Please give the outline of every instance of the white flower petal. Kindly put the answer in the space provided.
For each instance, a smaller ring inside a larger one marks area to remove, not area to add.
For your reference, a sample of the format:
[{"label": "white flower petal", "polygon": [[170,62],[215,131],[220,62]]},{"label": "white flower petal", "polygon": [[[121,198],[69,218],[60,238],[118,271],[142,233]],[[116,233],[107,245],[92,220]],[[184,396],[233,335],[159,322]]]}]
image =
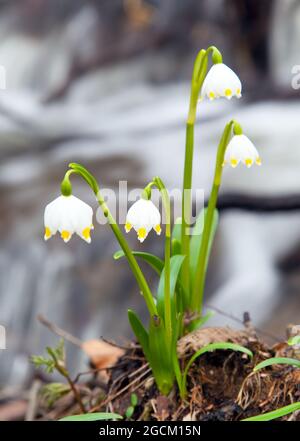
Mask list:
[{"label": "white flower petal", "polygon": [[217,63],[212,66],[206,76],[202,87],[200,95],[202,100],[205,96],[211,100],[221,97],[226,97],[224,98],[230,99],[234,96],[240,99],[241,95],[242,87],[240,80],[233,70],[223,63]]},{"label": "white flower petal", "polygon": [[49,204],[46,206],[44,215],[45,235],[45,240],[47,240],[58,231],[61,233],[61,237],[65,242],[69,241],[75,232],[82,238],[90,244],[90,231],[92,227],[93,210],[90,206],[73,195],[69,196],[65,196],[61,195]]},{"label": "white flower petal", "polygon": [[255,163],[258,165],[261,165],[261,161],[257,150],[251,141],[245,135],[241,134],[242,135],[236,135],[232,138],[227,147],[224,158],[224,164],[229,163],[233,167],[235,167],[241,162],[249,168]]},{"label": "white flower petal", "polygon": [[159,211],[152,201],[141,198],[132,205],[127,214],[125,227],[125,231],[128,232],[133,228],[137,233],[139,242],[143,242],[152,228],[160,235],[160,228],[161,216]]}]

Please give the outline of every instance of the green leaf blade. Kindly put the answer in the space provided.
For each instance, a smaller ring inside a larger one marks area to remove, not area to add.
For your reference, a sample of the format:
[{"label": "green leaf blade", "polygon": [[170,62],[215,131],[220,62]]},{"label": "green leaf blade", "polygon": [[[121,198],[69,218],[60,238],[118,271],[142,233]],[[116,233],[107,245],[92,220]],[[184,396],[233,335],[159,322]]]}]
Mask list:
[{"label": "green leaf blade", "polygon": [[128,312],[128,316],[129,322],[134,333],[143,350],[145,356],[148,360],[148,362],[150,358],[149,341],[149,336],[141,321],[135,313],[135,312],[129,309]]},{"label": "green leaf blade", "polygon": [[263,414],[251,417],[241,420],[242,421],[270,421],[284,416],[294,412],[300,409],[300,402],[298,402],[283,407],[273,411]]},{"label": "green leaf blade", "polygon": [[111,420],[122,419],[124,418],[120,415],[115,413],[86,413],[88,414],[76,415],[68,416],[60,419],[57,421],[90,421]]},{"label": "green leaf blade", "polygon": [[[176,255],[171,257],[170,264],[170,289],[172,310],[173,312],[172,314],[174,319],[174,313],[176,316],[176,298],[175,294],[177,281],[178,281],[181,267],[184,260],[186,256],[180,255]],[[157,309],[160,316],[164,318],[164,299],[165,277],[165,271],[163,270],[161,274],[157,294]]]},{"label": "green leaf blade", "polygon": [[300,368],[300,360],[295,359],[291,358],[281,357],[275,357],[263,361],[254,367],[253,371],[256,372],[261,369],[274,365],[283,364],[294,366],[298,368]]},{"label": "green leaf blade", "polygon": [[158,388],[163,395],[167,395],[172,388],[174,381],[174,375],[172,359],[172,348],[167,340],[165,328],[162,317],[154,317],[150,319],[149,338],[149,348],[151,356],[150,363]]},{"label": "green leaf blade", "polygon": [[[197,219],[195,225],[193,229],[193,234],[191,238],[190,247],[190,273],[192,284],[195,277],[197,266],[199,254],[201,246],[203,234],[203,230],[207,209],[202,210]],[[213,223],[211,233],[209,240],[209,244],[206,262],[204,267],[207,268],[209,258],[212,247],[213,242],[217,228],[219,220],[219,215],[217,209],[215,209],[213,219]]]},{"label": "green leaf blade", "polygon": [[237,344],[232,343],[228,342],[217,342],[205,346],[200,349],[191,357],[184,370],[182,382],[182,387],[184,391],[184,394],[186,394],[186,385],[187,375],[189,370],[191,366],[197,358],[205,353],[210,352],[217,350],[231,350],[244,353],[248,355],[251,358],[253,358],[253,354],[249,349]]},{"label": "green leaf blade", "polygon": [[[132,250],[132,254],[136,257],[140,258],[141,259],[147,263],[160,275],[163,269],[164,265],[164,264],[163,260],[156,256],[150,253],[145,252],[133,251]],[[113,257],[115,260],[119,260],[121,258],[126,256],[122,250],[118,250],[118,251],[114,253]]]}]

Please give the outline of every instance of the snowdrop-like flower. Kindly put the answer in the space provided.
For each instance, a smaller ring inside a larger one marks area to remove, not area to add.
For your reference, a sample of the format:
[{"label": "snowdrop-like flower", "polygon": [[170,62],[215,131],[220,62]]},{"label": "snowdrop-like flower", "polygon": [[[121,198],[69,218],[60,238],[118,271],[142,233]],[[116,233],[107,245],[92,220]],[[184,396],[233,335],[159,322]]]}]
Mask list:
[{"label": "snowdrop-like flower", "polygon": [[75,233],[87,242],[91,242],[90,232],[93,227],[92,223],[93,211],[90,206],[73,195],[67,196],[61,195],[46,206],[44,216],[45,233],[44,237],[45,241],[49,239],[59,231],[64,242],[68,242],[74,233]]},{"label": "snowdrop-like flower", "polygon": [[255,147],[251,141],[243,134],[239,134],[234,136],[228,144],[225,154],[223,166],[228,163],[234,168],[241,162],[249,168],[255,163],[258,165],[261,165],[261,159]]},{"label": "snowdrop-like flower", "polygon": [[241,82],[235,72],[226,65],[222,63],[217,63],[212,66],[206,76],[201,89],[200,99],[203,99],[205,96],[211,100],[222,97],[227,97],[225,98],[230,99],[234,96],[240,99],[241,95],[242,87]]},{"label": "snowdrop-like flower", "polygon": [[161,216],[159,211],[152,201],[141,198],[136,202],[132,205],[127,214],[125,227],[125,231],[128,233],[132,228],[137,232],[138,240],[141,242],[143,242],[152,228],[153,228],[158,235],[162,234],[161,233]]}]

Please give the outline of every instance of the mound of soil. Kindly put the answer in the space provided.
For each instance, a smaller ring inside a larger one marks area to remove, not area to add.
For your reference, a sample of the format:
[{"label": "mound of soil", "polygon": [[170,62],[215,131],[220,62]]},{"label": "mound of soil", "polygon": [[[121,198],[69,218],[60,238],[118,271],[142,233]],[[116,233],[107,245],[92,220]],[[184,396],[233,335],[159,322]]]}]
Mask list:
[{"label": "mound of soil", "polygon": [[[182,369],[186,364],[188,359],[199,349],[211,343],[222,342],[229,342],[242,345],[251,350],[254,355],[252,359],[245,354],[228,350],[218,350],[204,354],[196,359],[189,371],[187,379],[188,394],[185,400],[181,400],[176,384],[168,397],[162,396],[157,389],[148,364],[144,357],[140,347],[134,343],[130,344],[125,351],[115,350],[122,354],[109,369],[99,365],[88,372],[89,380],[84,382],[86,372],[79,374],[73,383],[87,412],[115,412],[125,416],[130,404],[133,392],[137,397],[137,404],[132,411],[129,419],[147,421],[236,421],[252,416],[268,412],[300,400],[300,369],[285,365],[275,365],[253,373],[254,366],[265,359],[276,356],[300,358],[298,351],[285,343],[279,343],[271,347],[259,339],[251,326],[243,330],[235,330],[228,328],[209,327],[198,330],[181,338],[178,343],[178,353]],[[57,420],[65,416],[81,413],[80,408],[74,397],[74,393],[68,392],[50,404],[39,394],[46,382],[40,378],[32,385],[26,407],[23,399],[22,410],[25,419]],[[282,418],[284,420],[300,420],[300,410]],[[23,419],[20,413],[19,419]]]},{"label": "mound of soil", "polygon": [[[196,351],[207,344],[226,341],[243,345],[251,350],[255,356],[251,359],[245,354],[224,350],[219,350],[205,354],[198,358],[190,369],[188,377],[188,396],[183,402],[180,398],[176,387],[168,397],[161,396],[156,387],[148,365],[145,361],[139,348],[129,349],[120,360],[122,367],[113,370],[110,375],[109,390],[107,401],[110,405],[110,409],[123,415],[130,404],[130,398],[133,391],[138,397],[138,404],[131,419],[138,420],[209,421],[233,421],[264,413],[299,400],[300,396],[300,370],[290,366],[278,365],[253,373],[253,367],[263,360],[275,356],[293,356],[291,347],[284,343],[280,343],[270,348],[260,341],[252,330],[247,331],[236,331],[229,328],[206,328],[194,332],[182,338],[178,344],[178,351],[183,367],[186,360]],[[300,415],[293,415],[293,419],[300,419]]]}]

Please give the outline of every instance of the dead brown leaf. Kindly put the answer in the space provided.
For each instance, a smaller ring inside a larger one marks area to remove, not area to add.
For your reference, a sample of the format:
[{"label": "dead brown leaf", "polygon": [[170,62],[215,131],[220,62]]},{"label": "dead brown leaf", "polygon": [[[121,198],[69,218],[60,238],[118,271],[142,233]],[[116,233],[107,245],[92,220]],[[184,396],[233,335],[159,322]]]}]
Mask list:
[{"label": "dead brown leaf", "polygon": [[91,362],[96,369],[103,369],[108,368],[114,366],[118,359],[124,354],[124,350],[118,347],[101,340],[94,339],[86,341],[81,344],[82,349],[89,357]]},{"label": "dead brown leaf", "polygon": [[24,419],[27,408],[28,405],[26,401],[22,400],[16,400],[18,401],[13,401],[0,406],[0,421],[13,421],[22,420]]}]

